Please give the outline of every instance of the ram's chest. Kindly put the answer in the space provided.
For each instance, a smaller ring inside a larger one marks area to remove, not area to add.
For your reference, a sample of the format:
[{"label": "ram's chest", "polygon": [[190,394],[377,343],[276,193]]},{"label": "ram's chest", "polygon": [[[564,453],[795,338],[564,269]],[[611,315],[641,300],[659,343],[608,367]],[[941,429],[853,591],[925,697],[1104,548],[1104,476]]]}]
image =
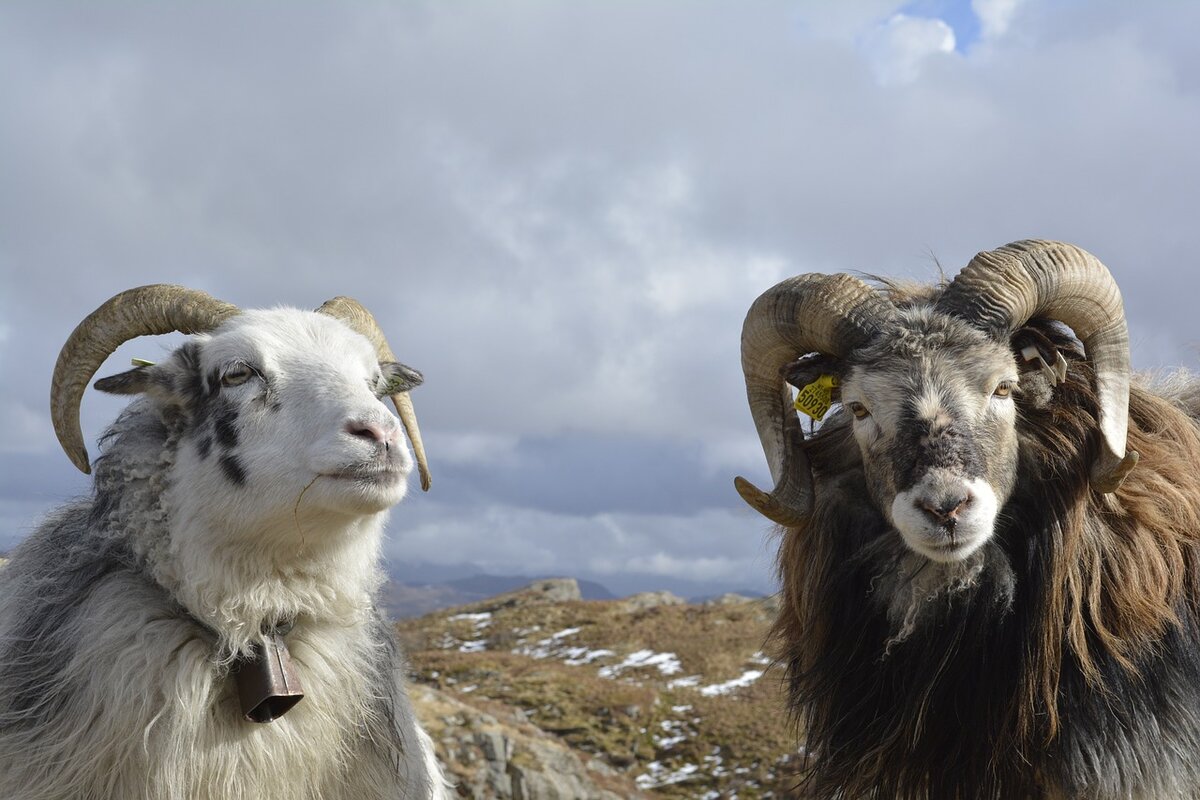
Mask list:
[{"label": "ram's chest", "polygon": [[[297,631],[287,639],[306,697],[283,717],[271,723],[251,723],[243,718],[233,678],[214,672],[209,656],[195,650],[183,653],[174,666],[175,695],[164,718],[151,724],[148,734],[150,770],[162,790],[173,792],[183,785],[190,788],[181,795],[196,800],[236,798],[330,798],[331,787],[347,783],[347,770],[365,767],[361,762],[367,735],[379,711],[369,704],[380,692],[372,687],[368,648],[361,638],[337,630],[316,634]],[[171,749],[190,740],[190,750],[182,760]]]}]

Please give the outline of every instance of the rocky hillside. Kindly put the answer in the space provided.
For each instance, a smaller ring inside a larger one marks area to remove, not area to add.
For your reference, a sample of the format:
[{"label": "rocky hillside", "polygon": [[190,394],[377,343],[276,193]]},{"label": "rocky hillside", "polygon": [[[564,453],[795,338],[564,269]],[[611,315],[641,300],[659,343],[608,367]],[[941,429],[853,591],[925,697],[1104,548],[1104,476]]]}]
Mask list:
[{"label": "rocky hillside", "polygon": [[796,734],[784,716],[779,676],[760,650],[772,611],[770,601],[729,596],[701,605],[688,604],[666,592],[608,601],[583,601],[574,580],[546,580],[516,592],[401,622],[398,626],[413,664],[417,709],[464,796],[480,798],[761,798],[790,796],[803,761]]}]

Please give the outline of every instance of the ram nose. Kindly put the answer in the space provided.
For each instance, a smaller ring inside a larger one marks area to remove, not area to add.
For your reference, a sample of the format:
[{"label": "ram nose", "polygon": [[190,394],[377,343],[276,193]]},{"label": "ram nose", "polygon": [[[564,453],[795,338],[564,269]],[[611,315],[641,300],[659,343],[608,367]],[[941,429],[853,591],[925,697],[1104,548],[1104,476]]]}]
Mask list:
[{"label": "ram nose", "polygon": [[399,442],[399,426],[395,421],[388,422],[360,419],[353,419],[346,422],[344,428],[345,432],[354,437],[368,442],[376,446],[382,445],[386,449]]},{"label": "ram nose", "polygon": [[946,526],[952,526],[957,523],[959,515],[970,505],[973,499],[973,494],[965,487],[957,487],[915,499],[915,503],[919,510],[937,525]]}]

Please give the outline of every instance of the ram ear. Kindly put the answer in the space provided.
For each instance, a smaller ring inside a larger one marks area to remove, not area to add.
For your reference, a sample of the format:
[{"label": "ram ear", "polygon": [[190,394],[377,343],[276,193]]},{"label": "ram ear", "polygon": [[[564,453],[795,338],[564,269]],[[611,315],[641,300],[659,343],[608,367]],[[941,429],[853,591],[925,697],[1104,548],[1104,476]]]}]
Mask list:
[{"label": "ram ear", "polygon": [[785,364],[781,369],[782,378],[789,384],[797,389],[801,389],[815,382],[822,376],[831,375],[839,379],[831,389],[831,401],[840,403],[840,379],[842,371],[842,362],[835,357],[817,353],[807,355],[795,361]]},{"label": "ram ear", "polygon": [[153,376],[153,365],[139,365],[133,369],[97,380],[93,385],[95,389],[108,393],[120,395],[130,395],[144,393],[157,382]]},{"label": "ram ear", "polygon": [[206,391],[199,377],[199,346],[193,342],[187,342],[162,362],[156,364],[136,359],[133,369],[97,380],[93,385],[95,389],[112,394],[123,395],[150,394],[167,403],[184,402],[186,398]]},{"label": "ram ear", "polygon": [[1018,363],[1023,369],[1030,368],[1037,369],[1046,379],[1053,388],[1066,379],[1067,363],[1061,352],[1044,333],[1034,327],[1022,327],[1011,336],[1011,346],[1018,359]]},{"label": "ram ear", "polygon": [[409,391],[423,383],[423,375],[418,371],[401,363],[388,361],[379,363],[383,375],[385,386],[382,392],[382,396],[388,396]]}]

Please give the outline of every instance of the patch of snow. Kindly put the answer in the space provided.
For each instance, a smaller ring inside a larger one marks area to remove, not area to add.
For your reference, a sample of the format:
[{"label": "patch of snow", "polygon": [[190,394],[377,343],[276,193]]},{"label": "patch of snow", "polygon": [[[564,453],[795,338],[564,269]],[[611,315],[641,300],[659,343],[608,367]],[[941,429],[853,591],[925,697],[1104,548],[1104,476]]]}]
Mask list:
[{"label": "patch of snow", "polygon": [[723,760],[720,754],[720,747],[714,747],[711,754],[703,758],[708,774],[714,777],[722,777],[728,775],[729,771],[723,764]]},{"label": "patch of snow", "polygon": [[701,695],[710,696],[714,696],[728,694],[736,689],[748,686],[762,676],[763,671],[759,670],[748,670],[739,677],[723,683],[706,686],[700,688]]},{"label": "patch of snow", "polygon": [[[572,627],[560,631],[538,641],[534,646],[522,645],[513,649],[512,653],[529,656],[538,659],[542,659],[561,654],[565,651],[555,649],[561,640],[579,632],[582,628]],[[568,657],[576,657],[569,654],[577,651],[581,654],[587,652],[586,648],[567,648]]]},{"label": "patch of snow", "polygon": [[673,771],[669,771],[658,761],[653,761],[646,765],[648,772],[638,776],[635,781],[639,789],[646,790],[681,782],[687,779],[698,771],[699,767],[693,764],[685,764]]},{"label": "patch of snow", "polygon": [[619,664],[601,668],[598,674],[602,677],[611,678],[616,676],[625,669],[647,667],[656,667],[662,675],[671,675],[682,671],[682,667],[678,658],[675,653],[656,653],[650,650],[640,650],[630,654]]},{"label": "patch of snow", "polygon": [[667,688],[671,689],[684,687],[685,688],[695,687],[699,684],[701,676],[697,675],[693,675],[675,679],[668,682]]},{"label": "patch of snow", "polygon": [[590,650],[584,647],[570,647],[561,653],[566,656],[564,663],[572,666],[589,664],[599,658],[614,655],[613,651],[605,649]]},{"label": "patch of snow", "polygon": [[687,740],[688,736],[683,727],[684,723],[673,720],[664,720],[659,725],[667,736],[655,736],[653,739],[655,746],[661,749],[670,749],[679,744]]}]

